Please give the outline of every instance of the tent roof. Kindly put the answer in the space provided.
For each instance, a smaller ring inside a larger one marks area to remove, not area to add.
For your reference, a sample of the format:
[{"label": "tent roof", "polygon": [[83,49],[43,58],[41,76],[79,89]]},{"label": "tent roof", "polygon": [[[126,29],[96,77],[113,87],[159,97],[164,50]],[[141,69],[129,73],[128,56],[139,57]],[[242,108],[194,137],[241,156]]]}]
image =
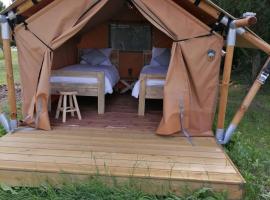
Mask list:
[{"label": "tent roof", "polygon": [[[12,4],[5,9],[0,12],[1,14],[5,14],[10,11],[13,10],[20,11],[24,16],[27,12],[28,16],[27,17],[31,16],[28,14],[30,14],[29,10],[31,10],[31,15],[38,11],[38,10],[42,8],[42,7],[38,9],[36,8],[41,6],[38,5],[42,3],[43,6],[45,6],[55,0],[34,0],[38,3],[32,3],[35,1],[29,0],[15,0]],[[174,1],[186,9],[194,15],[196,15],[198,18],[206,23],[205,19],[209,20],[207,24],[212,21],[213,22],[214,18],[210,19],[209,15],[198,8],[196,7],[197,9],[192,8],[192,4],[193,0],[188,0],[184,1],[180,0],[172,0]],[[217,9],[218,11],[223,13],[230,17],[235,19],[235,17],[234,17],[224,10],[209,0],[205,0],[207,3]]]},{"label": "tent roof", "polygon": [[[219,13],[222,13],[227,16],[233,19],[237,19],[236,18],[226,11],[220,7],[218,6],[210,0],[204,0],[203,3],[205,3],[209,5],[212,9],[212,13],[210,14],[205,12],[205,11],[198,7],[194,5],[195,0],[171,0],[173,1],[185,9],[196,17],[204,23],[208,25],[212,25],[216,22],[216,18],[213,16],[219,15]],[[28,0],[16,0],[8,7],[2,11],[1,10],[1,14],[5,14],[11,10],[15,11],[20,14],[26,18],[30,17],[31,16],[50,3],[55,0],[34,0],[36,1]],[[254,47],[254,46],[247,41],[240,37],[238,37],[238,46],[255,48]],[[250,33],[263,41],[261,38],[248,28],[244,28]]]}]

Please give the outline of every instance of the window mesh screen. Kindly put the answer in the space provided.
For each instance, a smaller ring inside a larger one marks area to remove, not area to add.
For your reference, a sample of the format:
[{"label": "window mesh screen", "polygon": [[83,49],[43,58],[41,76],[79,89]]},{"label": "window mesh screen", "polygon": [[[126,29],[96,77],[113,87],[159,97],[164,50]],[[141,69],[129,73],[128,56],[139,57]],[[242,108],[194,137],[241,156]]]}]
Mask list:
[{"label": "window mesh screen", "polygon": [[120,50],[123,51],[137,51],[150,50],[151,48],[151,27],[150,25],[140,24],[111,24],[110,27],[110,46],[114,49]]}]

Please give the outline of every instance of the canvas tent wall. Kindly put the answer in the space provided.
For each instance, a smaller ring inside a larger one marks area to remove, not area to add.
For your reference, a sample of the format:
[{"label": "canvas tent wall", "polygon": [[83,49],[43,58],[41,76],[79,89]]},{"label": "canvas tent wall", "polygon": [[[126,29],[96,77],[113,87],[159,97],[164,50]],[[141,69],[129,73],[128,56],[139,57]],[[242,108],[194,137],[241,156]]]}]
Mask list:
[{"label": "canvas tent wall", "polygon": [[[169,71],[165,88],[164,109],[164,116],[162,121],[158,130],[159,134],[173,134],[181,129],[178,109],[179,105],[179,99],[183,98],[185,109],[185,126],[191,133],[210,134],[215,108],[218,85],[219,66],[223,42],[222,37],[215,34],[210,34],[210,28],[202,23],[182,8],[170,0],[154,2],[150,0],[141,1],[132,1],[134,4],[148,20],[174,40],[174,44],[172,50],[172,58],[170,64]],[[111,14],[105,11],[117,11],[117,9],[124,1],[87,1],[78,1],[74,6],[74,1],[64,0],[56,0],[34,15],[27,19],[27,29],[22,25],[15,28],[15,35],[18,47],[22,81],[22,85],[24,90],[23,97],[23,111],[25,119],[30,123],[35,122],[37,127],[48,130],[50,129],[47,107],[47,103],[49,91],[49,82],[50,70],[53,58],[53,51],[60,46],[77,33],[88,24],[95,23],[102,17]],[[207,52],[211,49],[216,52],[215,60],[210,61],[207,56]],[[196,48],[200,46],[205,48]],[[61,14],[58,10],[62,10]]]}]

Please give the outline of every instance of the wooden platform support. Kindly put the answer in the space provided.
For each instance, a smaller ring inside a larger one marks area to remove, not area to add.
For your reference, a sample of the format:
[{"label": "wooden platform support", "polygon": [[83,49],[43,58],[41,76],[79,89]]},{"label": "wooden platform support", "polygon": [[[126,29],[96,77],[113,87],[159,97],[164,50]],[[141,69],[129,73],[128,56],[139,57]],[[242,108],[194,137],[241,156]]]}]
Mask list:
[{"label": "wooden platform support", "polygon": [[11,186],[38,186],[48,182],[53,185],[57,185],[68,181],[73,182],[86,180],[93,176],[98,176],[105,181],[105,183],[111,184],[116,182],[120,184],[124,182],[130,181],[146,192],[159,195],[165,195],[169,192],[173,192],[180,195],[186,192],[187,188],[194,190],[204,187],[208,187],[212,188],[216,191],[227,191],[229,198],[233,200],[242,199],[245,181],[221,147],[216,141],[214,137],[193,137],[194,147],[183,137],[164,137],[158,136],[151,132],[134,131],[130,129],[101,128],[59,127],[54,127],[50,132],[26,129],[0,138],[0,182],[4,183]]}]

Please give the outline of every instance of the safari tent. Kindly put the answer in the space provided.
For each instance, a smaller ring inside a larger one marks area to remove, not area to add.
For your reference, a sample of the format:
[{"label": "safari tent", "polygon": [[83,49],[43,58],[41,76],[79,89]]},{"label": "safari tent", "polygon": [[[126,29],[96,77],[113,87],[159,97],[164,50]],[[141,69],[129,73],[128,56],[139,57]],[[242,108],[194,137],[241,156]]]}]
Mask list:
[{"label": "safari tent", "polygon": [[[149,179],[157,186],[149,191],[159,193],[169,190],[181,193],[181,187],[186,185],[194,189],[204,186],[209,186],[219,191],[228,190],[230,199],[241,199],[245,182],[220,145],[228,142],[252,100],[269,75],[270,69],[268,60],[227,130],[224,126],[231,69],[235,45],[242,48],[256,48],[270,54],[270,46],[248,28],[257,22],[256,13],[246,13],[240,18],[235,18],[208,0],[49,0],[18,0],[2,12],[1,18],[4,49],[8,81],[10,112],[10,121],[2,114],[1,119],[7,130],[14,133],[3,137],[0,142],[4,144],[5,157],[0,165],[0,180],[12,185],[25,185],[35,186],[46,180],[56,183],[61,179],[61,172],[72,180],[79,180],[93,174],[98,169],[99,175],[106,177],[110,174],[122,181],[133,175],[142,187]],[[22,122],[18,124],[10,48],[10,38],[15,39],[17,45],[22,91]],[[212,128],[217,109],[218,122],[215,139]],[[221,59],[224,59],[223,77],[220,81]]]}]

